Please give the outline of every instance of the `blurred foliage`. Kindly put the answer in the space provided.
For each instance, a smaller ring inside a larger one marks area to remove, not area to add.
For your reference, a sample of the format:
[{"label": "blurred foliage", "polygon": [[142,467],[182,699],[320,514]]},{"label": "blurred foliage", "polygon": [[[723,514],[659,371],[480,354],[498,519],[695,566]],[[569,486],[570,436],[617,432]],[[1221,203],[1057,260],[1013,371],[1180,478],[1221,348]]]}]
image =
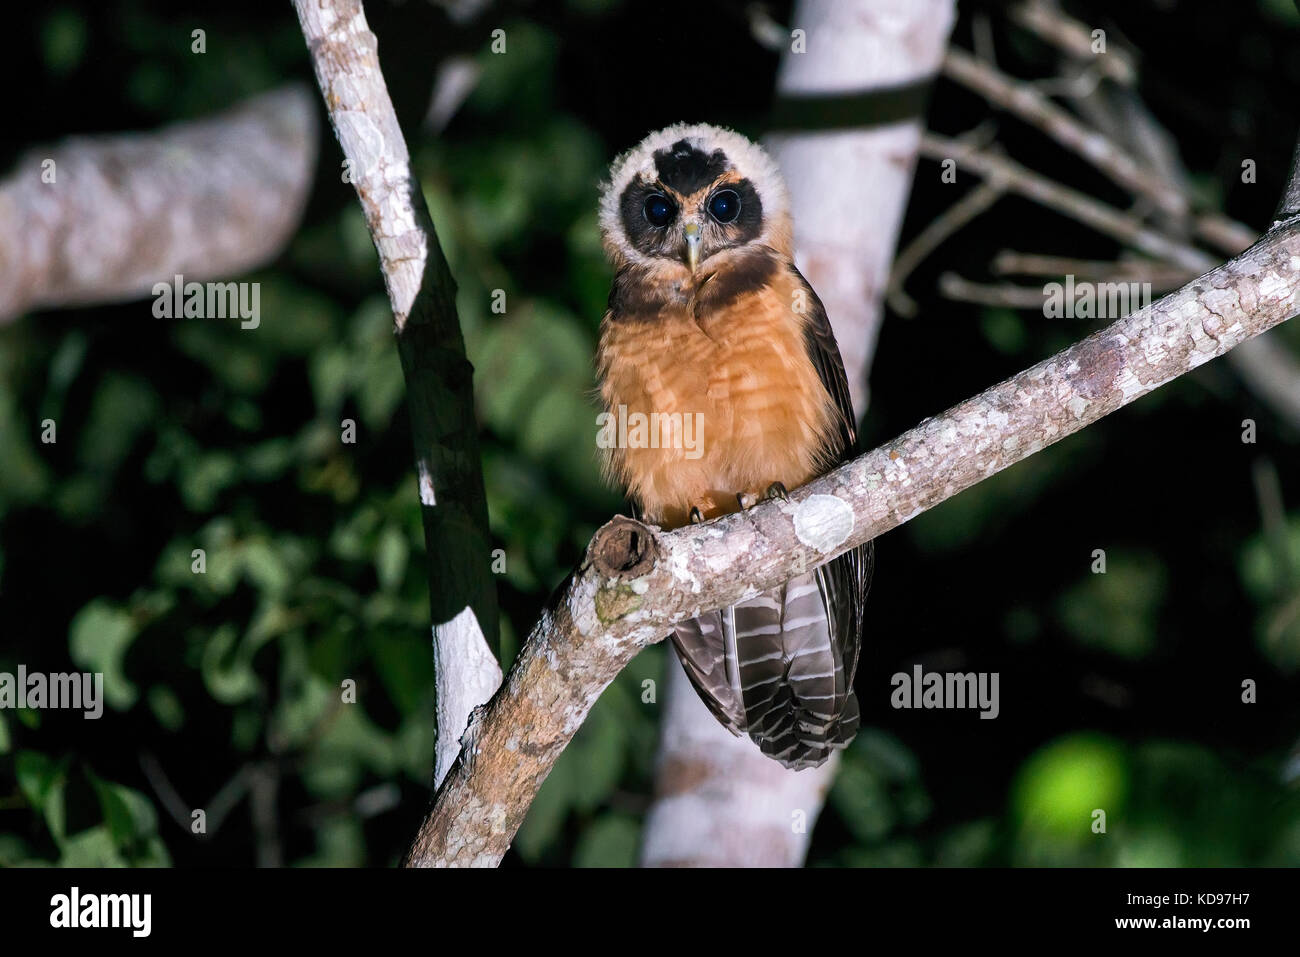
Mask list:
[{"label": "blurred foliage", "polygon": [[[242,279],[261,283],[262,323],[255,332],[217,321],[155,321],[146,301],[30,316],[0,329],[0,669],[103,672],[106,714],[96,722],[62,711],[0,710],[0,864],[387,865],[399,860],[425,806],[432,760],[432,681],[423,540],[392,324],[363,219],[326,130],[315,191],[301,230],[276,264]],[[1295,788],[1300,615],[1300,436],[1215,362],[1115,416],[954,498],[882,540],[858,688],[865,716],[813,836],[810,862],[823,865],[1300,864],[1300,796]],[[595,468],[591,355],[610,280],[596,225],[596,186],[609,159],[653,127],[696,117],[762,133],[776,57],[750,42],[737,4],[668,3],[652,28],[630,2],[498,5],[489,25],[507,30],[508,55],[490,54],[486,26],[449,24],[435,4],[367,4],[415,163],[459,287],[457,301],[475,376],[492,534],[507,558],[500,582],[506,659],[598,525],[622,505]],[[311,80],[305,50],[289,7],[120,2],[19,10],[13,86],[40,76],[44,107],[5,155],[79,131],[125,131],[204,114],[291,78]],[[1144,95],[1173,132],[1202,191],[1246,223],[1266,224],[1290,153],[1291,111],[1258,90],[1300,87],[1293,5],[1265,0],[1249,11],[1180,6],[1188,36],[1172,42],[1166,2],[1126,12],[1123,35],[1143,52]],[[976,274],[999,247],[1102,257],[1115,250],[1047,213],[1008,201],[950,241],[908,284],[923,308],[919,320],[886,319],[863,434],[873,444],[1093,330],[1094,324],[944,303],[932,290],[940,269]],[[507,864],[633,865],[652,786],[659,707],[642,693],[667,662],[662,646],[639,656],[603,696],[539,793]],[[1000,672],[1001,717],[890,710],[889,676],[920,661],[930,668]],[[474,56],[480,80],[443,136],[420,127],[436,62],[456,52]],[[646,70],[616,37],[636,36],[667,64],[690,38],[668,24],[729,36],[702,102],[697,70]],[[1041,140],[1007,122],[998,135],[1021,160],[1105,191]],[[954,199],[923,164],[903,234],[913,236]],[[1017,33],[1002,66],[1020,76],[1049,75],[1054,54]],[[947,133],[970,125],[972,101],[941,85],[931,121]],[[1262,510],[1250,474],[1261,461],[1277,469],[1286,515]],[[1259,160],[1260,186],[1235,182],[1241,154]],[[1258,421],[1258,444],[1240,443],[1241,419]],[[971,10],[964,5],[955,40],[969,47]],[[189,52],[194,28],[207,30],[208,54]],[[339,443],[342,420],[356,420],[357,444]],[[1242,704],[1242,681],[1257,682],[1258,704]],[[192,810],[205,810],[207,834],[192,834]],[[1099,3],[1071,6],[1111,25]],[[1097,548],[1108,553],[1104,575],[1091,568]],[[1189,69],[1212,55],[1217,71]]]}]

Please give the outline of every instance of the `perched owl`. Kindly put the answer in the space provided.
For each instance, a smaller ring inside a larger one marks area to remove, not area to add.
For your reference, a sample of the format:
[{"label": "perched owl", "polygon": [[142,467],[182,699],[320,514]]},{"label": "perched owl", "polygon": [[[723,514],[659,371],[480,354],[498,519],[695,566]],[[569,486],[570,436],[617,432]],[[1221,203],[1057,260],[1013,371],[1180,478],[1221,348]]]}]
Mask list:
[{"label": "perched owl", "polygon": [[[607,422],[618,424],[617,441],[605,442],[607,475],[623,486],[643,519],[667,528],[709,519],[798,487],[853,455],[856,422],[839,351],[823,305],[794,264],[788,194],[775,163],[759,147],[735,132],[703,124],[674,126],[655,133],[616,160],[602,194],[600,216],[603,241],[616,273],[600,335],[598,373]],[[852,684],[861,646],[863,608],[874,556],[870,543],[768,592],[677,626],[672,639],[686,672],[711,712],[734,734],[747,733],[766,754],[790,768],[816,767],[852,740],[860,720]]]}]

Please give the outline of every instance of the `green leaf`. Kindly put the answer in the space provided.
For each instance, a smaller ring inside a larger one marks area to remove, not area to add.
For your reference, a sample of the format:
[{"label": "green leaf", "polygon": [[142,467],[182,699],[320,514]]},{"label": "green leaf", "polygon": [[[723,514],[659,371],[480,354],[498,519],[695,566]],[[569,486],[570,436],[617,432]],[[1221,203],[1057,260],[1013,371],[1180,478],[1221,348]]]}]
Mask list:
[{"label": "green leaf", "polygon": [[1017,354],[1024,351],[1028,338],[1024,324],[1018,312],[1008,308],[987,308],[981,311],[980,318],[981,329],[986,339],[995,349],[1004,354]]},{"label": "green leaf", "polygon": [[1300,515],[1295,515],[1284,523],[1280,522],[1272,535],[1261,533],[1252,537],[1240,551],[1239,570],[1241,580],[1257,603],[1263,604],[1280,594],[1285,594],[1290,587],[1300,582],[1290,580],[1300,573]]},{"label": "green leaf", "polygon": [[1112,550],[1107,559],[1107,570],[1103,573],[1089,574],[1078,584],[1068,590],[1058,602],[1058,613],[1063,624],[1081,644],[1102,649],[1119,656],[1134,660],[1145,657],[1155,650],[1160,607],[1166,588],[1166,571],[1162,560],[1157,554],[1143,553],[1127,554]]},{"label": "green leaf", "polygon": [[517,832],[513,847],[528,863],[537,863],[547,849],[557,840],[572,803],[573,776],[578,772],[564,757],[571,752],[571,748],[566,750],[544,782],[528,810],[523,824]]},{"label": "green leaf", "polygon": [[349,818],[335,818],[323,822],[315,828],[316,844],[315,853],[298,862],[296,866],[309,867],[362,867],[366,865],[365,833],[361,821]]},{"label": "green leaf", "polygon": [[260,481],[270,481],[283,475],[295,461],[295,450],[292,440],[285,438],[274,438],[253,446],[244,457],[243,463],[249,478]]},{"label": "green leaf", "polygon": [[284,596],[292,581],[291,557],[290,551],[282,542],[272,543],[262,540],[253,540],[246,543],[239,553],[248,579],[260,590],[270,597],[276,598]]},{"label": "green leaf", "polygon": [[[385,732],[366,716],[362,703],[343,704],[337,715],[329,723],[318,743],[319,752],[329,760],[349,759],[357,771],[367,768],[377,775],[386,778],[391,776],[399,766],[399,757],[394,736]],[[333,687],[330,694],[338,694],[338,688]]]},{"label": "green leaf", "polygon": [[30,850],[25,841],[17,835],[0,833],[0,867],[14,867],[37,866],[40,862],[30,860]]},{"label": "green leaf", "polygon": [[907,782],[919,780],[920,770],[916,757],[903,743],[893,736],[875,728],[865,728],[858,736],[851,746],[856,753],[860,753],[869,766],[887,780],[897,782]]},{"label": "green leaf", "polygon": [[215,699],[225,704],[233,704],[249,699],[259,690],[260,683],[239,643],[239,635],[236,625],[228,622],[212,632],[203,648],[201,666],[204,682]]},{"label": "green leaf", "polygon": [[88,471],[105,477],[115,471],[131,451],[137,436],[152,426],[157,417],[160,400],[154,389],[145,381],[125,374],[110,372],[105,374],[96,392],[88,421],[80,431],[78,452],[81,463]]},{"label": "green leaf", "polygon": [[858,840],[868,844],[877,842],[888,834],[896,822],[896,814],[880,777],[862,762],[845,760],[831,790],[830,801],[846,825]]},{"label": "green leaf", "polygon": [[169,687],[162,685],[154,685],[147,694],[146,699],[150,709],[162,728],[173,733],[180,730],[185,720],[185,709],[176,693]]},{"label": "green leaf", "polygon": [[[378,634],[369,641],[374,666],[379,673],[385,693],[404,714],[409,714],[427,698],[433,682],[433,671],[429,640],[418,640],[411,634]],[[429,632],[425,629],[424,636],[428,638]]]},{"label": "green leaf", "polygon": [[181,471],[180,493],[186,505],[191,511],[201,513],[209,512],[215,504],[218,496],[237,481],[239,474],[238,463],[234,456],[224,451],[216,451],[203,454],[196,459],[183,463]]},{"label": "green leaf", "polygon": [[381,533],[376,548],[375,566],[381,587],[387,591],[395,590],[402,582],[406,569],[410,548],[409,541],[405,533],[397,526],[387,525]]},{"label": "green leaf", "polygon": [[137,633],[136,623],[129,613],[101,598],[93,600],[79,611],[70,626],[69,650],[73,661],[80,667],[89,671],[103,673],[105,695],[110,705],[117,710],[127,710],[135,703],[138,693],[136,687],[125,677],[124,658]]},{"label": "green leaf", "polygon": [[288,746],[297,747],[305,744],[328,711],[338,700],[339,690],[317,676],[307,673],[289,690],[282,691],[281,699],[277,703],[273,725],[276,736]]},{"label": "green leaf", "polygon": [[966,823],[956,824],[941,837],[935,860],[936,865],[954,867],[971,867],[989,863],[997,843],[997,823],[990,818]]},{"label": "green leaf", "polygon": [[1092,815],[1095,810],[1104,810],[1112,827],[1121,812],[1127,789],[1127,773],[1122,749],[1118,744],[1099,735],[1088,733],[1062,738],[1046,746],[1030,758],[1021,769],[1014,787],[1013,801],[1016,814],[1025,828],[1053,838],[1081,842],[1091,835]]},{"label": "green leaf", "polygon": [[630,868],[636,866],[640,835],[640,829],[637,822],[628,816],[612,814],[603,815],[585,829],[574,851],[573,866],[597,868]]},{"label": "green leaf", "polygon": [[573,804],[578,810],[591,811],[609,798],[620,780],[626,760],[624,728],[607,694],[601,697],[575,736],[565,754],[573,753],[570,761],[582,771],[573,777],[571,792]]},{"label": "green leaf", "polygon": [[1259,6],[1262,12],[1269,17],[1292,28],[1300,24],[1300,12],[1298,12],[1293,0],[1259,0]]},{"label": "green leaf", "polygon": [[318,411],[324,416],[333,416],[337,414],[349,390],[353,360],[350,347],[339,345],[313,353],[309,365],[309,376]]},{"label": "green leaf", "polygon": [[5,465],[0,471],[0,505],[10,502],[18,503],[35,500],[45,494],[50,480],[49,470],[43,458],[33,451],[41,433],[40,421],[32,422],[25,408],[21,412],[16,408],[12,393],[0,388],[0,461]]},{"label": "green leaf", "polygon": [[83,60],[88,43],[88,30],[84,15],[80,12],[66,7],[58,7],[48,14],[41,28],[41,46],[45,62],[51,73],[59,77],[73,72]]},{"label": "green leaf", "polygon": [[[389,427],[394,412],[405,393],[405,384],[399,355],[393,344],[391,333],[386,331],[384,339],[378,343],[372,343],[357,370],[359,382],[356,391],[356,398],[362,421],[373,431],[377,432]],[[386,325],[391,325],[391,315],[386,318]]]},{"label": "green leaf", "polygon": [[61,855],[58,863],[60,867],[91,867],[95,868],[118,867],[125,867],[128,862],[121,854],[108,826],[102,825],[79,832],[61,844]]},{"label": "green leaf", "polygon": [[149,838],[156,836],[158,820],[153,804],[142,794],[128,787],[102,779],[88,768],[86,773],[99,801],[104,820],[115,843],[129,857]]},{"label": "green leaf", "polygon": [[57,762],[38,752],[32,751],[19,751],[15,757],[15,775],[20,790],[31,807],[41,813],[49,831],[56,841],[61,841],[65,834],[66,813],[64,795],[70,758],[66,757]]}]

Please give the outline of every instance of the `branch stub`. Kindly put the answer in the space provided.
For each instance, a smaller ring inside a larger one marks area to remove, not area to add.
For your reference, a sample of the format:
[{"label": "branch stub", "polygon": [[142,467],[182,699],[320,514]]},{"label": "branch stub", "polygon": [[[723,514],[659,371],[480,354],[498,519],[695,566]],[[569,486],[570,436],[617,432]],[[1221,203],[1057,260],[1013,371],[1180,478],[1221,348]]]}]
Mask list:
[{"label": "branch stub", "polygon": [[658,548],[654,532],[641,522],[622,516],[617,516],[598,530],[593,538],[589,551],[590,562],[601,576],[619,579],[633,579],[648,574],[655,566],[658,560]]}]

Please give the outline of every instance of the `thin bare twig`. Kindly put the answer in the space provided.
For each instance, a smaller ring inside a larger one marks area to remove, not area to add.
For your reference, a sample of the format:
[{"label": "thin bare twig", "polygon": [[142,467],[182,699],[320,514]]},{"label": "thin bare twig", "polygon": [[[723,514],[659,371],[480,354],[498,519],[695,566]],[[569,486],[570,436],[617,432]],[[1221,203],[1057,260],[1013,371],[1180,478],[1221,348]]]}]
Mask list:
[{"label": "thin bare twig", "polygon": [[1135,194],[1146,196],[1171,215],[1186,216],[1188,212],[1187,198],[1141,165],[1115,143],[1098,131],[1089,128],[1029,84],[1015,81],[956,47],[951,47],[944,58],[943,71],[945,75],[1034,126],[1093,165],[1117,183]]},{"label": "thin bare twig", "polygon": [[1025,253],[1003,249],[993,258],[990,268],[995,275],[1012,275],[1054,277],[1073,275],[1076,279],[1097,282],[1150,282],[1154,289],[1165,290],[1174,289],[1196,277],[1197,272],[1147,259],[1086,260],[1070,257]]},{"label": "thin bare twig", "polygon": [[1005,185],[999,178],[977,185],[935,219],[900,252],[894,263],[887,292],[887,301],[896,313],[907,318],[913,318],[918,311],[916,302],[905,292],[905,282],[910,273],[948,238],[993,205],[1005,191]]},{"label": "thin bare twig", "polygon": [[1019,309],[1042,309],[1046,298],[1042,287],[1029,287],[1010,284],[981,284],[966,279],[954,273],[946,272],[939,277],[938,290],[945,298],[957,301],[969,302],[981,305]]},{"label": "thin bare twig", "polygon": [[1012,20],[1047,43],[1055,46],[1074,60],[1093,63],[1107,78],[1126,86],[1135,84],[1137,74],[1133,56],[1127,51],[1109,45],[1104,53],[1094,52],[1093,29],[1068,16],[1058,7],[1040,0],[1027,0],[1010,8],[1009,13]]},{"label": "thin bare twig", "polygon": [[1147,227],[1139,221],[1087,195],[1049,179],[1007,158],[972,148],[959,140],[928,133],[922,138],[921,153],[939,162],[948,159],[986,179],[996,179],[1007,184],[1007,190],[1060,212],[1147,254],[1199,273],[1214,262],[1207,254],[1193,247],[1170,239],[1162,233]]},{"label": "thin bare twig", "polygon": [[[1172,182],[1166,173],[1148,168],[1105,133],[1089,127],[1051,101],[1031,83],[1014,80],[956,48],[951,48],[944,59],[944,71],[946,75],[1043,132],[1093,165],[1123,188],[1144,199],[1175,221],[1190,216],[1191,199],[1177,182]],[[1250,245],[1256,236],[1249,228],[1216,211],[1196,214],[1192,221],[1194,234],[1229,255],[1235,255]]]}]

